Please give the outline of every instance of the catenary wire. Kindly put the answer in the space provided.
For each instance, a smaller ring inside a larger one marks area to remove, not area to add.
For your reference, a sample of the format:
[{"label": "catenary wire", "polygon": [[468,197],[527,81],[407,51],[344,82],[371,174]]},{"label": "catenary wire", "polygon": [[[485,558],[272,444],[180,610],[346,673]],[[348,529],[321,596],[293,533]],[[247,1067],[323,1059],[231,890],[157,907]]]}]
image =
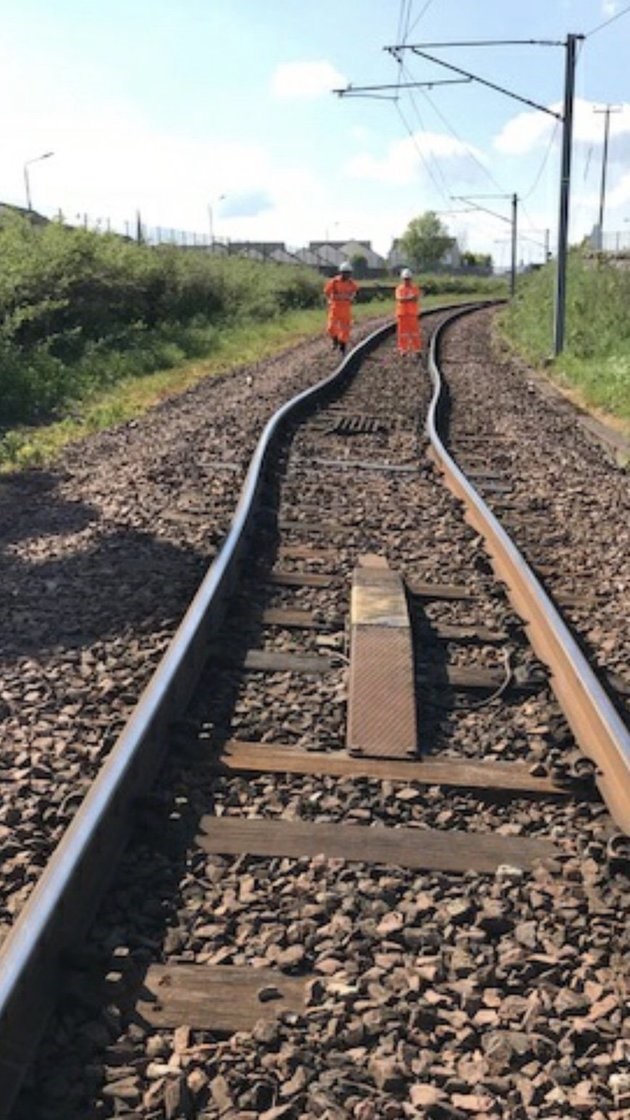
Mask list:
[{"label": "catenary wire", "polygon": [[450,205],[450,197],[443,187],[437,180],[429,163],[417,142],[415,135],[413,131],[405,117],[399,104],[396,101],[395,106],[403,124],[410,137],[420,159],[440,195],[444,198],[446,202]]},{"label": "catenary wire", "polygon": [[547,163],[557,136],[560,122],[555,121],[544,155],[537,173],[531,186],[527,192],[521,196],[521,201],[527,200],[533,193],[537,187]]},{"label": "catenary wire", "polygon": [[615,14],[586,33],[585,40],[591,37],[608,26],[613,22],[622,17],[630,12],[630,4],[623,9]]},{"label": "catenary wire", "polygon": [[433,2],[433,0],[426,0],[425,4],[419,14],[414,21],[414,22],[408,30],[408,36],[412,33],[427,11]]},{"label": "catenary wire", "polygon": [[421,90],[424,96],[447,129],[455,139],[465,147],[469,157],[483,172],[488,178],[491,183],[502,193],[508,193],[484,164],[474,153],[469,145],[462,138],[453,127],[426,90]]},{"label": "catenary wire", "polygon": [[[411,105],[421,130],[426,131],[426,127],[415,98],[413,91],[409,91],[409,96]],[[448,185],[444,174],[437,158],[431,151],[429,154],[439,175],[446,193],[448,194]]]}]

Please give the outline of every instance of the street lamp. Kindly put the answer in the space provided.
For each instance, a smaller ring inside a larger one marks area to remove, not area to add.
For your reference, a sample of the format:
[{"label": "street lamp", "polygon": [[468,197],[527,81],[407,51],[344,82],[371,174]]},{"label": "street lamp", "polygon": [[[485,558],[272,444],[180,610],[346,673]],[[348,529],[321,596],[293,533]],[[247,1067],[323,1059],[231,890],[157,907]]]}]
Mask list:
[{"label": "street lamp", "polygon": [[[214,234],[213,211],[213,203],[209,203],[208,206],[209,226],[211,247],[214,247]],[[226,198],[226,194],[222,194],[214,200],[216,204],[218,203]]]},{"label": "street lamp", "polygon": [[24,177],[26,193],[27,209],[29,213],[32,209],[28,168],[30,164],[47,159],[53,156],[55,152],[47,152],[40,156],[32,159],[25,162],[24,167]]}]

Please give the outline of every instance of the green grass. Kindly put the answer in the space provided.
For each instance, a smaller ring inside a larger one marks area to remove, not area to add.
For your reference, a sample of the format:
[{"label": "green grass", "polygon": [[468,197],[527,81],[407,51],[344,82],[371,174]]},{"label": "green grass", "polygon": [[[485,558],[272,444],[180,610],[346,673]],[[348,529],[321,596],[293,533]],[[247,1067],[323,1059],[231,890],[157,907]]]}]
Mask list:
[{"label": "green grass", "polygon": [[[226,327],[223,331],[209,332],[206,339],[208,349],[206,354],[189,360],[180,359],[168,368],[126,377],[103,389],[86,389],[84,396],[72,403],[63,417],[53,422],[34,425],[17,425],[8,429],[0,439],[0,473],[49,464],[69,444],[97,431],[109,428],[137,417],[166,398],[182,392],[205,377],[214,376],[243,365],[248,365],[277,354],[301,341],[322,335],[325,329],[325,308],[289,312],[267,322]],[[393,313],[393,305],[377,302],[357,305],[354,310],[355,323]],[[447,299],[429,296],[422,302],[425,308],[451,302],[468,302],[471,297],[467,294]],[[201,334],[197,340],[201,344]]]},{"label": "green grass", "polygon": [[570,254],[567,285],[566,352],[551,362],[555,271],[551,265],[521,280],[515,300],[501,313],[499,327],[502,338],[533,365],[545,364],[549,376],[563,388],[573,392],[580,403],[592,410],[600,410],[617,419],[625,428],[630,428],[630,273],[602,261],[588,261],[578,250]]}]

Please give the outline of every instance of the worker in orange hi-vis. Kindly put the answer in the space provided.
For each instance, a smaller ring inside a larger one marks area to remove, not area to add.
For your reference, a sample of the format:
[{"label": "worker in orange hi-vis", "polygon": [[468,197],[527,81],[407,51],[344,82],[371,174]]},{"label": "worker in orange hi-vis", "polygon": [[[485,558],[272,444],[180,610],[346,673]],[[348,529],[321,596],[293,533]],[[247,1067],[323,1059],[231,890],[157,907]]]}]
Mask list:
[{"label": "worker in orange hi-vis", "polygon": [[401,273],[401,281],[395,289],[397,325],[397,345],[399,354],[416,353],[421,350],[421,339],[419,319],[420,305],[420,289],[412,280],[412,273],[408,268],[404,268]]},{"label": "worker in orange hi-vis", "polygon": [[352,303],[358,290],[358,286],[352,278],[352,265],[348,262],[343,262],[340,266],[338,274],[327,281],[324,287],[324,293],[328,301],[328,311],[327,332],[332,340],[333,349],[339,349],[343,355],[349,340],[352,321]]}]

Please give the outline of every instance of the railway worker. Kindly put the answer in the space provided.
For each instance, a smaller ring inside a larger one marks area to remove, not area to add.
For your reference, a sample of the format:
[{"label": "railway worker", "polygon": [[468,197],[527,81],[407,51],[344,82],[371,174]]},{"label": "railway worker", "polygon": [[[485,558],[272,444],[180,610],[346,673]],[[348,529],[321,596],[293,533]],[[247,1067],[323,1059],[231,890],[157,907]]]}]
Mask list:
[{"label": "railway worker", "polygon": [[401,273],[401,281],[395,289],[397,327],[397,345],[399,354],[418,353],[421,348],[421,339],[419,319],[420,305],[420,288],[413,282],[411,270],[404,268]]},{"label": "railway worker", "polygon": [[338,274],[327,281],[324,287],[324,293],[328,301],[328,311],[327,332],[332,340],[333,349],[339,349],[343,355],[349,340],[352,321],[352,303],[359,288],[352,277],[352,265],[345,260],[340,266]]}]

